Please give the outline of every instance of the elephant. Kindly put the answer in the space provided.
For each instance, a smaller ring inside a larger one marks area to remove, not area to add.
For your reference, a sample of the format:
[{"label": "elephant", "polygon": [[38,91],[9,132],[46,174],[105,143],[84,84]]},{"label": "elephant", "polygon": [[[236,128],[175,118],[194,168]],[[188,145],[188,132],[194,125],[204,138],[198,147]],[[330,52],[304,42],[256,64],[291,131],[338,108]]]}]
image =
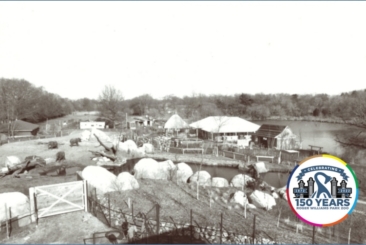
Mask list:
[{"label": "elephant", "polygon": [[81,142],[81,138],[74,138],[70,139],[70,146],[75,146],[73,145],[79,146],[79,144],[77,143]]},{"label": "elephant", "polygon": [[65,157],[65,152],[63,151],[59,151],[61,152],[57,152],[56,157],[56,162],[64,160],[66,160]]},{"label": "elephant", "polygon": [[58,144],[57,141],[51,141],[49,142],[48,143],[48,149],[57,149],[58,148]]}]

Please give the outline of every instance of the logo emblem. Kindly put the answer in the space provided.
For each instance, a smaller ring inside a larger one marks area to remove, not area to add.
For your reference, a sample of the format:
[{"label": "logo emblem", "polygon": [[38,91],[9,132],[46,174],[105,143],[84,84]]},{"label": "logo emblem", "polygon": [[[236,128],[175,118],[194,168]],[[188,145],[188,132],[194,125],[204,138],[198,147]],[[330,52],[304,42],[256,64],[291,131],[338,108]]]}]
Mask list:
[{"label": "logo emblem", "polygon": [[323,227],[336,225],[344,220],[351,214],[357,203],[359,190],[356,175],[350,166],[342,160],[332,155],[323,154],[310,157],[305,159],[294,168],[288,180],[287,187],[287,197],[289,205],[298,218],[310,225]]}]

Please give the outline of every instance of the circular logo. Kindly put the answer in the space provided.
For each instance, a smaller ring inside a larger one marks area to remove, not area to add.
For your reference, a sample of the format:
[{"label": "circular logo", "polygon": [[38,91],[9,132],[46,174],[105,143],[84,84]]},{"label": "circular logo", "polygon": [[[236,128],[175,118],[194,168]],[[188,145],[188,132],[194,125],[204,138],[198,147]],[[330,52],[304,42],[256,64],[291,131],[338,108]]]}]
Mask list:
[{"label": "circular logo", "polygon": [[298,218],[310,225],[323,227],[336,225],[346,219],[351,213],[356,206],[359,192],[357,179],[355,174],[351,167],[342,160],[332,155],[323,154],[313,156],[305,159],[294,168],[288,180],[287,187],[287,197],[289,205]]}]

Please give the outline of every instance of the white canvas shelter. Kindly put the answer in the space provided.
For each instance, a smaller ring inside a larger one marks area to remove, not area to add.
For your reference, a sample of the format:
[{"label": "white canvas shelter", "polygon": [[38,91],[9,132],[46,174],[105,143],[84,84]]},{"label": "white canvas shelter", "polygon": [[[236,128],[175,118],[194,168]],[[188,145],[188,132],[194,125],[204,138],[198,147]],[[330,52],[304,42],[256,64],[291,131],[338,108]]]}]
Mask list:
[{"label": "white canvas shelter", "polygon": [[164,127],[164,129],[184,129],[189,128],[189,126],[179,115],[175,114],[171,116],[165,124]]},{"label": "white canvas shelter", "polygon": [[261,126],[238,117],[218,116],[211,116],[190,124],[191,128],[195,128],[200,130],[199,135],[204,138],[212,139],[218,141],[222,141],[223,139],[229,141],[236,141],[239,139],[239,135],[244,137],[244,135],[252,134],[256,132]]},{"label": "white canvas shelter", "polygon": [[171,116],[166,123],[165,122],[164,128],[166,131],[166,133],[176,131],[177,136],[178,136],[178,132],[182,131],[180,130],[188,129],[189,127],[188,123],[185,122],[179,115],[175,114]]}]

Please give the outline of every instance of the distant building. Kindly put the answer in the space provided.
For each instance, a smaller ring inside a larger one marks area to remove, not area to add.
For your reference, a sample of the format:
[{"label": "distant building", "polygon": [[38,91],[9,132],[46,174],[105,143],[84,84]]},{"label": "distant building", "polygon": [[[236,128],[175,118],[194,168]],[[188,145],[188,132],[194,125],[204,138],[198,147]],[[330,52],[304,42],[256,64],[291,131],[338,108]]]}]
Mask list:
[{"label": "distant building", "polygon": [[258,130],[260,126],[256,124],[246,120],[238,117],[218,116],[211,116],[190,124],[191,127],[197,129],[199,138],[212,140],[218,142],[226,141],[229,142],[237,142],[242,139],[247,141],[248,135],[251,135]]},{"label": "distant building", "polygon": [[148,117],[134,117],[130,120],[129,121],[127,127],[130,129],[135,129],[139,127],[149,126],[153,126],[154,124],[155,119],[152,118],[147,116]]},{"label": "distant building", "polygon": [[284,125],[277,125],[263,124],[253,136],[253,139],[256,145],[261,145],[266,148],[275,148],[279,150],[290,150],[295,148],[296,142],[296,136],[288,126]]},{"label": "distant building", "polygon": [[19,120],[17,120],[10,124],[11,125],[6,124],[2,124],[0,128],[0,133],[3,133],[8,134],[9,132],[9,137],[23,137],[36,136],[38,133],[40,128],[39,125],[33,124],[25,121]]},{"label": "distant building", "polygon": [[93,129],[91,128],[104,129],[105,127],[105,122],[80,122],[80,129]]}]

